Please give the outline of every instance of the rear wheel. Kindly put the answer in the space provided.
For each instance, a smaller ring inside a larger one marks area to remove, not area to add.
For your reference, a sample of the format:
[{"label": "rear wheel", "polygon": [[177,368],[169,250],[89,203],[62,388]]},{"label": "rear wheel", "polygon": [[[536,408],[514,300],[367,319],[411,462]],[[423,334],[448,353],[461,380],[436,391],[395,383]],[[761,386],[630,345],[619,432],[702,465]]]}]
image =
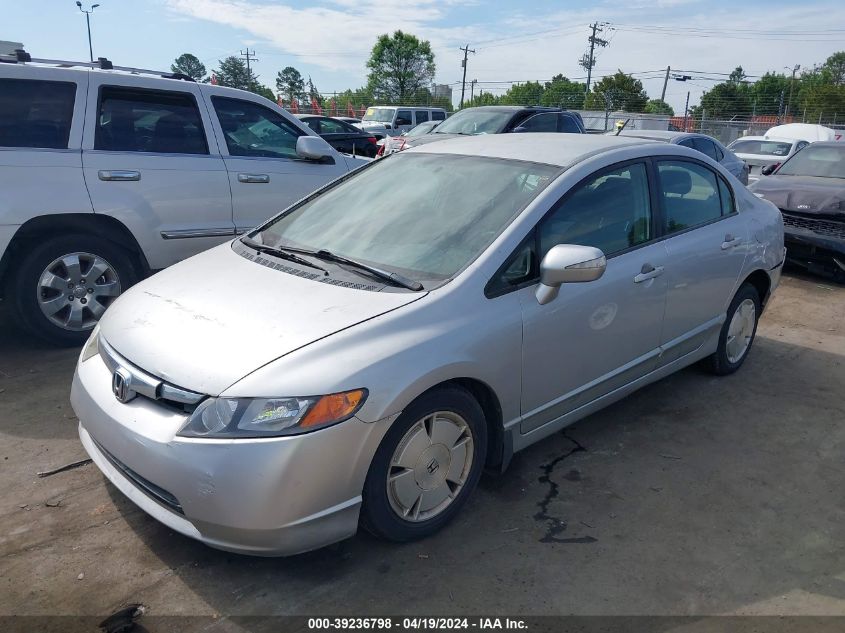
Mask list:
[{"label": "rear wheel", "polygon": [[706,359],[710,370],[717,375],[728,375],[738,370],[747,356],[753,343],[761,310],[761,301],[755,286],[745,282],[740,288],[728,308],[726,320],[722,327],[716,352]]},{"label": "rear wheel", "polygon": [[12,269],[6,292],[13,318],[22,328],[51,343],[66,346],[81,345],[108,307],[120,293],[137,281],[137,275],[129,257],[121,247],[101,238],[83,235],[69,235],[46,239],[12,263]]},{"label": "rear wheel", "polygon": [[377,451],[366,480],[363,496],[362,523],[370,531],[380,537],[396,541],[408,541],[428,536],[441,528],[459,512],[479,480],[486,452],[487,433],[483,413],[477,401],[466,391],[457,387],[446,387],[427,392],[406,409],[389,430]]}]

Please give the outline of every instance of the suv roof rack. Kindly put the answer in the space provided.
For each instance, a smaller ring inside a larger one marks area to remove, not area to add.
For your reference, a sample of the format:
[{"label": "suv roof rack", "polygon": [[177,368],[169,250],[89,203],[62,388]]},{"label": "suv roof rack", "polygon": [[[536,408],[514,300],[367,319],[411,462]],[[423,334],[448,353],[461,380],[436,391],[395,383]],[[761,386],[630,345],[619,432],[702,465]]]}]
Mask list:
[{"label": "suv roof rack", "polygon": [[193,78],[182,73],[120,66],[115,66],[108,58],[100,57],[94,62],[84,62],[52,59],[34,58],[23,49],[16,49],[13,56],[0,56],[0,62],[11,63],[34,63],[50,65],[66,68],[79,67],[84,67],[105,70],[117,70],[137,74],[149,74],[165,78],[195,82]]}]

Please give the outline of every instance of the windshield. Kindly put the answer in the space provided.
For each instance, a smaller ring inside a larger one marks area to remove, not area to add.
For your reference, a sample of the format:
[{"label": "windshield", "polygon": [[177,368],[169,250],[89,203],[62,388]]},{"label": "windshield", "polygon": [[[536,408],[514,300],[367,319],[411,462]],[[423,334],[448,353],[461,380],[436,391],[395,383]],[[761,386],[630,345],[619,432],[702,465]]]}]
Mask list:
[{"label": "windshield", "polygon": [[728,147],[736,153],[759,155],[766,155],[783,157],[788,155],[792,147],[792,143],[761,140],[737,140]]},{"label": "windshield", "polygon": [[[273,246],[288,246],[311,250],[323,249],[419,280],[444,280],[450,278],[476,258],[508,225],[529,202],[557,175],[558,167],[517,161],[457,155],[401,153],[382,159],[271,222],[257,233],[262,243]],[[395,189],[396,183],[402,183],[401,195],[375,194]]]},{"label": "windshield", "polygon": [[488,111],[472,108],[458,112],[439,125],[433,133],[438,134],[464,134],[468,135],[495,134],[502,132],[513,115],[511,111]]},{"label": "windshield", "polygon": [[390,122],[392,121],[395,110],[392,108],[381,108],[369,107],[366,112],[363,121]]},{"label": "windshield", "polygon": [[406,132],[405,136],[419,136],[427,134],[440,122],[434,121],[429,121],[427,122],[423,122]]},{"label": "windshield", "polygon": [[831,178],[845,178],[845,146],[838,147],[809,145],[783,164],[777,172],[778,175],[804,176],[811,176]]}]

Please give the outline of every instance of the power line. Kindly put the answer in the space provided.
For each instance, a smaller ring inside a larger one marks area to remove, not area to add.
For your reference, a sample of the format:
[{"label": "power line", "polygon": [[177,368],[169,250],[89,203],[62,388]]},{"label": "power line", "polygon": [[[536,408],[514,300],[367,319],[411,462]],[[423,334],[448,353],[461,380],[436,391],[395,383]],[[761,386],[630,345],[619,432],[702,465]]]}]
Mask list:
[{"label": "power line", "polygon": [[239,53],[241,57],[245,57],[246,61],[247,71],[248,69],[248,75],[251,76],[251,70],[250,61],[259,61],[255,56],[255,51],[250,52],[248,47],[246,51],[240,51]]},{"label": "power line", "polygon": [[586,89],[585,93],[589,94],[592,70],[595,63],[594,51],[596,46],[602,47],[606,47],[609,42],[601,38],[597,37],[597,33],[601,33],[608,24],[604,22],[595,22],[591,25],[592,33],[588,38],[589,46],[589,52],[582,57],[580,63],[587,71]]}]

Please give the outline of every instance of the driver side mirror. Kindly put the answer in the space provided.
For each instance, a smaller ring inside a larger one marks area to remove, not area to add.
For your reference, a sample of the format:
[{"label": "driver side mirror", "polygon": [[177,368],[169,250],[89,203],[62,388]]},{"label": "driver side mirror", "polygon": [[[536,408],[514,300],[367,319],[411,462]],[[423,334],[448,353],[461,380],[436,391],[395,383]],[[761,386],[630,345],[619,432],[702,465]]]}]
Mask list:
[{"label": "driver side mirror", "polygon": [[298,136],[296,143],[296,154],[299,158],[312,161],[323,162],[333,161],[333,157],[331,148],[325,140],[319,137],[311,136]]},{"label": "driver side mirror", "polygon": [[543,259],[540,265],[540,282],[535,295],[539,305],[545,305],[557,297],[561,285],[565,283],[580,283],[593,281],[601,278],[606,269],[606,259],[604,253],[599,249],[594,247],[568,244],[554,246]]},{"label": "driver side mirror", "polygon": [[770,175],[775,172],[780,165],[780,163],[776,163],[774,164],[766,166],[761,169],[761,174],[766,176]]}]

